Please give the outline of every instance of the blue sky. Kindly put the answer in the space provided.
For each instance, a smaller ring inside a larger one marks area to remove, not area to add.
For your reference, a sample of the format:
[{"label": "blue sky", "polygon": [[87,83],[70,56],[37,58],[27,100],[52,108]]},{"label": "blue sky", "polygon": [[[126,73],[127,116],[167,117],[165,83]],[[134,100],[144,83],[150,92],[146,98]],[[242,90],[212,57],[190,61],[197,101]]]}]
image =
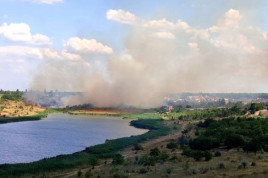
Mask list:
[{"label": "blue sky", "polygon": [[[248,0],[221,0],[217,1],[211,0],[167,0],[163,1],[155,0],[115,0],[111,1],[105,0],[90,1],[86,0],[62,0],[62,2],[53,2],[53,0],[6,0],[0,2],[0,25],[6,23],[7,25],[21,23],[28,24],[32,37],[36,34],[41,34],[49,38],[50,42],[48,41],[44,42],[46,47],[55,50],[60,54],[65,48],[64,44],[72,37],[77,37],[81,39],[95,39],[100,43],[108,47],[112,48],[114,54],[120,54],[126,49],[125,42],[126,38],[133,30],[133,26],[113,20],[107,19],[107,12],[112,9],[117,10],[121,9],[125,12],[129,12],[137,17],[143,23],[164,18],[171,23],[176,23],[179,19],[193,28],[200,29],[208,29],[217,23],[230,9],[237,9],[249,25],[250,23],[266,32],[268,31],[268,13],[267,15],[268,2],[264,0],[258,0],[254,1]],[[28,88],[32,80],[32,76],[38,70],[37,66],[41,64],[42,60],[35,60],[34,57],[24,58],[24,54],[16,54],[17,58],[13,60],[14,55],[10,52],[3,55],[1,64],[0,75],[10,74],[6,77],[0,79],[1,84],[0,88],[13,90],[17,88],[22,89]],[[3,34],[0,38],[0,43],[1,47],[15,46],[31,48],[22,50],[33,50],[32,48],[46,48],[33,42],[28,40],[21,41],[11,40]],[[17,65],[22,65],[21,69],[13,69]],[[70,46],[73,48],[70,52],[74,52],[74,46]],[[4,52],[7,49],[3,48]]]},{"label": "blue sky", "polygon": [[[176,1],[172,0],[161,1],[155,0],[137,0],[134,2],[131,0],[118,0],[114,1],[100,0],[96,1],[80,0],[65,0],[64,2],[49,4],[28,2],[17,0],[7,0],[3,1],[0,1],[1,22],[16,23],[23,22],[29,24],[33,33],[40,33],[49,36],[53,41],[56,47],[62,47],[62,40],[65,40],[72,36],[77,36],[91,38],[98,38],[105,43],[116,45],[122,38],[129,29],[126,25],[115,24],[113,21],[108,21],[106,18],[106,12],[110,9],[123,9],[146,19],[160,19],[164,17],[171,21],[175,21],[179,18],[195,26],[208,27],[225,12],[231,8],[235,8],[244,9],[248,11],[255,11],[254,18],[257,16],[263,28],[268,29],[267,1],[255,1],[249,5],[246,3],[235,3],[237,0],[223,0],[219,1],[205,0],[198,1],[194,0],[180,0]],[[111,31],[113,32],[111,36]]]}]

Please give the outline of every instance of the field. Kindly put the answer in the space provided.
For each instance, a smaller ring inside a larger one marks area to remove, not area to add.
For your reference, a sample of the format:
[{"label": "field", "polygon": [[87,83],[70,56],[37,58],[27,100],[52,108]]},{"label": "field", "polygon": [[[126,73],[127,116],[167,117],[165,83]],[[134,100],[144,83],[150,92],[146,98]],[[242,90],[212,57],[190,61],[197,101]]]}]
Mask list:
[{"label": "field", "polygon": [[32,116],[44,111],[45,111],[45,108],[40,108],[42,107],[35,106],[31,104],[28,104],[22,101],[15,101],[5,100],[7,101],[2,101],[0,104],[1,111],[0,114],[3,117],[13,117],[28,116]]},{"label": "field", "polygon": [[106,143],[90,147],[82,151],[68,155],[60,155],[56,157],[41,160],[36,162],[24,164],[8,164],[0,165],[0,177],[95,177],[196,177],[268,177],[268,136],[268,129],[267,110],[261,110],[261,108],[268,103],[255,103],[241,107],[196,109],[186,108],[179,106],[171,112],[162,111],[158,108],[156,111],[111,109],[72,109],[68,108],[56,109],[47,109],[28,104],[23,101],[20,93],[11,94],[7,93],[0,101],[1,111],[0,123],[35,120],[45,117],[50,113],[57,112],[62,112],[77,115],[90,115],[117,116],[126,119],[132,119],[131,125],[135,127],[149,129],[150,131],[142,135],[116,139],[114,140],[107,140]]}]

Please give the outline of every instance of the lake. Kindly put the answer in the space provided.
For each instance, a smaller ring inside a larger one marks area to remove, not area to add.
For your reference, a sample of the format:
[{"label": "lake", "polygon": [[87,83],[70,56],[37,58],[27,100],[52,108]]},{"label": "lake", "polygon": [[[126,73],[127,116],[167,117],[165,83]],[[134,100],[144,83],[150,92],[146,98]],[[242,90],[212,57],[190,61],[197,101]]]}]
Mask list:
[{"label": "lake", "polygon": [[50,114],[47,118],[37,121],[28,121],[4,124],[0,124],[0,164],[7,163],[23,163],[35,161],[45,158],[52,157],[62,154],[69,154],[83,150],[87,147],[103,143],[108,139],[112,139],[131,136],[132,135],[139,135],[149,131],[144,129],[139,129],[129,126],[130,120],[126,120],[114,117],[74,115],[62,114]]}]

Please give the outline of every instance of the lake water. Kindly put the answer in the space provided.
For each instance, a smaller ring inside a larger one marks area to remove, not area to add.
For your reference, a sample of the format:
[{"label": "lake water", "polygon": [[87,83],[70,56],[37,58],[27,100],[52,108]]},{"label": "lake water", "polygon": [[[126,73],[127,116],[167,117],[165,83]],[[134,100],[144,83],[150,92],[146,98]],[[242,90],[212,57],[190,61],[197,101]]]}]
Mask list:
[{"label": "lake water", "polygon": [[51,114],[45,119],[38,121],[32,121],[20,122],[4,124],[0,124],[0,164],[7,163],[20,163],[36,161],[44,158],[53,157],[62,154],[68,154],[83,150],[89,146],[104,143],[106,139],[112,139],[141,134],[147,132],[147,130],[134,128],[129,125],[130,120],[125,120],[111,117],[95,116],[77,116],[65,114]]}]

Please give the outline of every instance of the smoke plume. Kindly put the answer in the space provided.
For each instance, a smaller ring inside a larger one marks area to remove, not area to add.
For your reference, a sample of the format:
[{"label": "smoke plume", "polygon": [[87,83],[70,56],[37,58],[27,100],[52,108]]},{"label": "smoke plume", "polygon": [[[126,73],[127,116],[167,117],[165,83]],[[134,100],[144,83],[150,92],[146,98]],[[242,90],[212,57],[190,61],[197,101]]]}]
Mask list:
[{"label": "smoke plume", "polygon": [[115,53],[112,48],[93,39],[84,39],[77,37],[72,38],[65,42],[63,50],[43,49],[38,51],[38,56],[42,59],[42,63],[34,75],[30,88],[34,90],[41,90],[78,91],[84,93],[83,97],[73,97],[63,101],[68,105],[90,103],[96,106],[117,106],[122,104],[140,107],[151,107],[160,105],[165,95],[178,92],[268,92],[268,86],[268,59],[268,41],[266,31],[250,23],[242,13],[235,9],[230,9],[217,20],[214,25],[207,28],[199,28],[191,26],[186,22],[180,19],[176,22],[169,22],[166,18],[147,21],[121,9],[119,10],[111,10],[107,12],[107,19],[131,26],[131,32],[126,35],[124,43],[124,51]]}]

